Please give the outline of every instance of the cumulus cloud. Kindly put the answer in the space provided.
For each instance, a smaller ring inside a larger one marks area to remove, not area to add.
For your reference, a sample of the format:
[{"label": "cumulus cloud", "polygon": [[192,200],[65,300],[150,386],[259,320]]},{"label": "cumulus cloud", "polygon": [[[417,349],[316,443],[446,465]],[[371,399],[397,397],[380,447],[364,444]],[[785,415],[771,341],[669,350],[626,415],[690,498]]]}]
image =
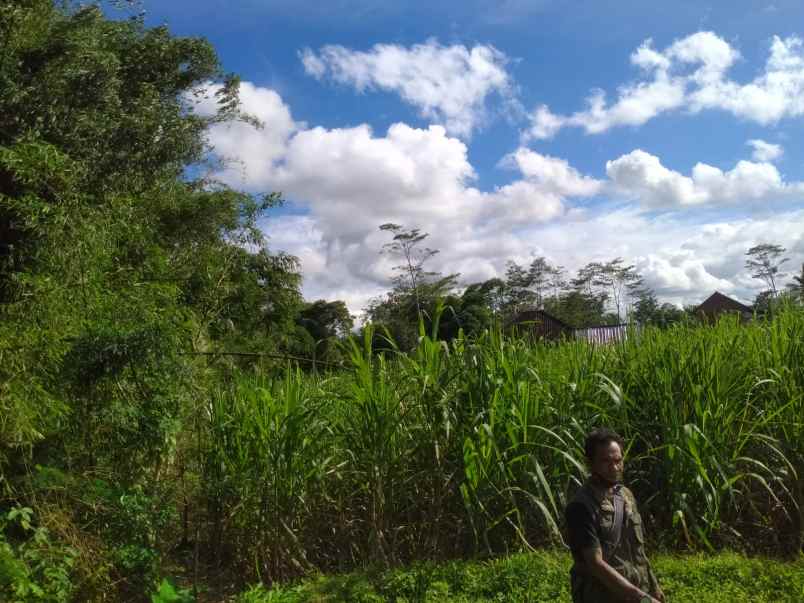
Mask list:
[{"label": "cumulus cloud", "polygon": [[[253,191],[280,190],[299,213],[269,217],[263,224],[271,246],[298,255],[303,267],[305,297],[343,300],[358,314],[369,299],[387,291],[393,260],[378,253],[388,238],[377,226],[389,220],[430,232],[429,246],[442,250],[430,267],[445,272],[460,272],[467,283],[504,274],[507,259],[527,263],[535,252],[574,271],[587,262],[622,256],[635,262],[659,295],[676,302],[697,302],[714,288],[751,300],[754,283],[743,274],[742,254],[751,245],[768,239],[804,253],[804,210],[783,212],[772,221],[747,218],[725,222],[704,218],[698,221],[679,208],[726,203],[742,208],[745,200],[759,205],[778,196],[787,198],[800,184],[786,183],[771,163],[743,161],[727,172],[701,163],[687,176],[663,166],[660,160],[640,149],[607,163],[607,180],[598,180],[580,172],[565,160],[521,147],[500,160],[500,166],[513,171],[512,182],[487,191],[479,189],[465,142],[449,135],[443,126],[416,128],[399,122],[381,133],[364,124],[342,128],[310,127],[294,120],[289,108],[275,92],[244,83],[240,91],[244,110],[263,119],[262,130],[246,124],[215,124],[207,135],[219,154],[236,160],[217,175],[227,183]],[[577,198],[612,196],[618,204],[600,202],[591,207],[578,208]],[[200,111],[212,110],[202,103]]]},{"label": "cumulus cloud", "polygon": [[[443,125],[415,128],[403,123],[392,124],[385,133],[376,133],[366,123],[344,128],[309,127],[294,120],[289,109],[275,92],[245,84],[241,90],[242,109],[265,122],[261,130],[242,123],[212,125],[207,138],[221,159],[230,160],[216,176],[230,185],[255,191],[280,190],[286,198],[309,213],[280,217],[265,224],[273,246],[298,255],[303,263],[305,295],[344,298],[355,312],[371,297],[387,289],[392,260],[378,253],[387,238],[377,225],[390,221],[418,227],[431,234],[430,245],[442,249],[436,268],[460,272],[467,280],[495,277],[507,258],[523,254],[524,242],[507,237],[509,230],[548,222],[565,215],[570,198],[596,195],[602,184],[580,173],[563,160],[520,148],[501,162],[518,174],[511,183],[484,192],[473,185],[476,178],[465,142],[449,135]],[[198,110],[209,112],[214,108],[212,94]]]},{"label": "cumulus cloud", "polygon": [[763,203],[800,196],[804,191],[804,182],[785,183],[776,167],[766,162],[739,161],[733,169],[725,172],[716,167],[702,163],[695,164],[689,177],[662,165],[658,157],[638,149],[606,163],[606,172],[610,180],[609,186],[612,191],[638,201],[644,207],[656,209],[708,204],[749,203]]},{"label": "cumulus cloud", "polygon": [[526,148],[520,148],[508,155],[500,162],[503,167],[516,167],[528,181],[541,185],[546,190],[565,196],[593,196],[600,191],[602,183],[594,178],[582,175],[565,160],[541,154]]},{"label": "cumulus cloud", "polygon": [[747,144],[753,148],[752,158],[756,161],[763,162],[770,162],[774,161],[782,156],[784,151],[780,145],[771,143],[758,139],[754,139],[747,141]]},{"label": "cumulus cloud", "polygon": [[649,38],[631,54],[631,63],[642,71],[642,78],[620,87],[613,102],[609,102],[604,91],[594,89],[587,100],[587,109],[568,115],[556,115],[545,105],[538,106],[530,116],[531,125],[523,134],[523,140],[551,138],[563,127],[581,127],[589,134],[597,134],[618,126],[638,126],[665,112],[682,109],[694,113],[709,109],[724,110],[738,117],[765,125],[777,122],[782,119],[804,115],[804,51],[801,38],[793,36],[784,39],[774,36],[771,42],[769,56],[762,74],[746,84],[728,78],[728,71],[740,58],[740,52],[713,32],[698,32],[675,42],[661,51],[656,50]]},{"label": "cumulus cloud", "polygon": [[[760,242],[776,242],[787,248],[792,261],[796,263],[804,259],[804,209],[789,209],[763,217],[747,216],[725,219],[706,214],[692,221],[687,214],[669,213],[655,216],[644,213],[636,205],[614,209],[608,207],[573,221],[562,220],[536,226],[519,234],[520,239],[531,243],[528,249],[574,271],[590,261],[605,261],[618,256],[627,258],[645,278],[646,285],[654,289],[661,300],[681,305],[699,303],[716,289],[749,303],[764,286],[744,270],[745,253],[748,248]],[[519,261],[527,261],[529,254],[525,254]]]},{"label": "cumulus cloud", "polygon": [[[239,94],[243,111],[259,120],[263,126],[258,128],[243,121],[235,121],[213,124],[207,132],[207,139],[214,148],[216,154],[225,164],[223,171],[217,175],[229,184],[256,189],[273,182],[275,164],[284,157],[290,137],[305,125],[293,120],[290,109],[274,90],[255,86],[249,82],[241,82]],[[222,87],[217,84],[207,84],[202,97],[193,102],[195,111],[202,115],[213,115],[217,108],[216,94]]]},{"label": "cumulus cloud", "polygon": [[339,45],[327,45],[316,52],[308,48],[299,54],[306,73],[318,79],[330,78],[336,82],[354,87],[359,92],[376,89],[399,94],[404,101],[418,109],[422,117],[444,126],[450,134],[467,138],[487,117],[487,97],[495,93],[509,102],[513,102],[513,83],[505,68],[509,60],[504,53],[489,45],[477,45],[470,49],[462,45],[442,46],[433,39],[425,43],[407,47],[391,44],[378,44],[368,51],[355,51]]}]

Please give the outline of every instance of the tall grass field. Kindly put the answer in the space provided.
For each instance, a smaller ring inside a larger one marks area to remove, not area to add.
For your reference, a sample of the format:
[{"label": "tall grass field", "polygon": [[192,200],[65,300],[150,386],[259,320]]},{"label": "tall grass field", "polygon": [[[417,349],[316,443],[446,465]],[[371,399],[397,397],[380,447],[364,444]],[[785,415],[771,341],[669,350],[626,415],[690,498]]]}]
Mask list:
[{"label": "tall grass field", "polygon": [[746,324],[728,318],[711,327],[685,323],[665,330],[647,328],[616,345],[594,346],[581,342],[539,343],[490,332],[474,340],[459,339],[448,345],[423,335],[412,354],[371,354],[371,334],[350,346],[348,368],[327,374],[310,374],[291,367],[275,378],[238,374],[204,400],[197,446],[200,455],[199,482],[204,503],[199,533],[211,557],[235,562],[251,579],[271,582],[313,571],[337,572],[367,565],[391,566],[412,561],[491,556],[563,546],[563,507],[584,478],[583,438],[592,426],[611,426],[626,439],[626,482],[637,495],[653,550],[711,552],[725,548],[754,553],[797,555],[801,550],[804,479],[804,311],[795,308]]}]

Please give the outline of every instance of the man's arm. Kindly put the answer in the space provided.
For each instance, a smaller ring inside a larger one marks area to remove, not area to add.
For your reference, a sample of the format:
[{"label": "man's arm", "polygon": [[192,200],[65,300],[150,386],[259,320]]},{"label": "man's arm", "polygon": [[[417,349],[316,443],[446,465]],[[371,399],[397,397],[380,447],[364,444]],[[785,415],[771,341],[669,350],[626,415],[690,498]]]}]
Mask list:
[{"label": "man's arm", "polygon": [[652,592],[652,595],[662,603],[665,603],[666,598],[661,588],[649,562],[648,565],[648,569]]},{"label": "man's arm", "polygon": [[[647,565],[650,588],[650,594],[656,599],[662,603],[666,600],[665,596],[659,584],[648,558],[646,556],[645,561]],[[629,489],[624,487],[623,490],[625,495],[630,499],[631,503],[638,514],[638,506],[635,498],[633,494]]]},{"label": "man's arm", "polygon": [[[591,574],[613,593],[618,593],[624,600],[629,601],[638,602],[644,597],[649,595],[632,584],[626,579],[603,559],[602,549],[598,546],[583,549],[582,553],[586,567]],[[651,603],[659,603],[655,598],[651,597]]]}]

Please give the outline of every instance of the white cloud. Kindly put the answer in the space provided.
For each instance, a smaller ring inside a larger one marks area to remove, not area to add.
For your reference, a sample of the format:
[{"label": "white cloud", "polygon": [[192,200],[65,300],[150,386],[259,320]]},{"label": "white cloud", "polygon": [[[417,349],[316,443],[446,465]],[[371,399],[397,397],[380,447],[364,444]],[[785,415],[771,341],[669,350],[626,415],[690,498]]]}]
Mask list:
[{"label": "white cloud", "polygon": [[327,68],[327,64],[320,58],[309,48],[305,48],[300,53],[300,57],[305,70],[308,74],[318,79],[322,79],[326,74]]},{"label": "white cloud", "polygon": [[636,200],[644,207],[657,209],[706,204],[751,203],[764,203],[793,198],[804,193],[804,182],[785,183],[776,167],[766,162],[739,161],[733,169],[725,172],[713,166],[702,163],[695,164],[690,177],[662,166],[658,157],[639,149],[606,163],[606,172],[609,177],[611,191]]},{"label": "white cloud", "polygon": [[548,139],[553,137],[567,122],[567,118],[556,115],[552,113],[547,105],[539,105],[531,116],[531,125],[530,129],[523,133],[522,138],[523,144],[532,139]]},{"label": "white cloud", "polygon": [[683,39],[676,41],[662,54],[670,60],[669,66],[672,66],[672,61],[676,61],[676,66],[689,65],[697,67],[688,77],[694,81],[703,84],[719,81],[727,70],[740,58],[740,54],[725,41],[712,32],[698,32]]},{"label": "white cloud", "polygon": [[649,38],[631,54],[631,63],[643,70],[644,78],[620,87],[615,100],[609,104],[603,91],[595,89],[587,100],[587,109],[566,116],[554,114],[545,104],[537,107],[531,115],[531,125],[523,134],[523,140],[550,138],[563,127],[581,127],[589,134],[601,133],[614,127],[627,125],[638,126],[665,112],[684,109],[693,114],[708,109],[717,109],[765,125],[784,119],[804,115],[804,51],[801,38],[793,36],[784,39],[774,36],[770,45],[770,54],[763,73],[748,83],[739,83],[727,77],[727,73],[740,57],[740,53],[727,42],[712,32],[698,32],[675,42],[662,51],[655,50]]},{"label": "white cloud", "polygon": [[319,79],[330,77],[336,82],[352,86],[360,92],[373,89],[395,92],[406,102],[416,107],[424,118],[445,126],[449,133],[466,138],[487,118],[486,98],[495,93],[513,103],[513,84],[506,70],[507,56],[490,45],[477,45],[470,49],[462,45],[442,46],[433,40],[407,48],[391,44],[378,44],[368,51],[356,51],[337,45],[324,46],[318,53],[306,48],[299,56],[307,73]]},{"label": "white cloud", "polygon": [[590,261],[604,261],[620,256],[628,259],[645,278],[646,284],[655,290],[660,300],[681,305],[699,303],[716,289],[750,303],[764,285],[751,277],[744,268],[745,250],[760,242],[776,242],[787,248],[792,265],[798,265],[804,258],[804,209],[787,210],[761,217],[746,216],[729,219],[720,219],[709,214],[702,215],[700,220],[690,220],[687,215],[675,213],[652,216],[633,206],[616,209],[607,208],[574,221],[560,220],[535,227],[519,234],[522,240],[537,243],[540,253],[573,272]]},{"label": "white cloud", "polygon": [[765,125],[777,122],[784,118],[804,115],[804,53],[802,53],[802,40],[794,36],[782,39],[775,35],[771,43],[770,54],[763,74],[746,84],[741,84],[727,79],[715,79],[690,94],[691,110],[698,111],[703,109],[714,108],[725,110],[737,116]]},{"label": "white cloud", "polygon": [[758,139],[754,139],[747,141],[747,144],[753,148],[752,158],[756,161],[763,162],[770,162],[774,161],[782,156],[784,151],[780,145],[771,143]]},{"label": "white cloud", "polygon": [[[249,82],[241,82],[239,92],[243,110],[260,121],[264,126],[256,129],[252,124],[241,121],[213,124],[207,132],[208,142],[213,146],[218,157],[227,162],[224,171],[217,176],[233,186],[246,186],[252,189],[267,185],[273,181],[275,163],[284,157],[290,137],[305,124],[295,122],[288,107],[274,90],[255,86]],[[222,87],[217,84],[207,84],[204,96],[195,104],[195,111],[203,115],[214,115],[217,105],[215,95]]]},{"label": "white cloud", "polygon": [[589,177],[581,175],[576,169],[572,168],[566,160],[540,154],[525,148],[520,148],[508,155],[501,161],[501,165],[508,167],[517,167],[527,180],[540,185],[547,190],[563,196],[593,196],[601,190],[602,182]]},{"label": "white cloud", "polygon": [[[414,128],[401,122],[378,134],[366,125],[333,129],[307,126],[293,120],[289,109],[275,92],[243,84],[243,110],[261,117],[266,127],[258,130],[242,124],[212,126],[209,139],[240,162],[218,175],[232,185],[258,191],[280,190],[304,214],[271,216],[264,224],[272,247],[296,254],[302,261],[306,298],[343,299],[358,314],[370,298],[387,291],[393,260],[378,253],[389,237],[378,230],[379,223],[394,221],[430,233],[429,246],[442,250],[431,263],[434,270],[461,272],[466,283],[504,274],[506,260],[528,262],[536,251],[573,271],[589,261],[623,256],[636,263],[662,298],[679,302],[699,301],[715,288],[751,300],[756,286],[742,268],[742,253],[759,241],[776,241],[804,257],[804,210],[790,211],[778,205],[779,215],[770,221],[746,217],[724,221],[676,210],[685,207],[726,203],[751,213],[747,200],[757,208],[778,196],[787,197],[800,184],[785,183],[773,164],[743,161],[727,172],[699,163],[688,176],[664,167],[658,158],[638,149],[607,164],[608,181],[600,181],[580,173],[565,160],[520,147],[499,163],[516,171],[512,182],[489,191],[478,189],[465,142],[449,136],[443,127]],[[612,193],[640,202],[628,205],[604,203],[585,209],[576,207],[574,199]],[[673,210],[657,215],[644,209]]]}]

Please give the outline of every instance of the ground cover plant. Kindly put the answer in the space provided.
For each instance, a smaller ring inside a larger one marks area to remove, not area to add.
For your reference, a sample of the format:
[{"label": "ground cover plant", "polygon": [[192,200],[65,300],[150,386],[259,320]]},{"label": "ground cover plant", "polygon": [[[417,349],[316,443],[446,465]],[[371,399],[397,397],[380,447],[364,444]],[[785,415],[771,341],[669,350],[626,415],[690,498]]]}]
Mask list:
[{"label": "ground cover plant", "polygon": [[[257,586],[247,590],[236,599],[240,603],[317,603],[349,601],[357,603],[410,603],[417,602],[470,603],[493,602],[549,603],[570,600],[568,573],[571,561],[566,553],[541,552],[515,555],[506,558],[483,562],[421,563],[408,568],[385,571],[366,571],[345,575],[309,578],[298,584],[268,588]],[[669,601],[680,603],[718,603],[726,600],[760,602],[799,602],[804,596],[804,564],[757,558],[748,558],[732,553],[722,553],[714,555],[656,556],[654,565]]]}]

